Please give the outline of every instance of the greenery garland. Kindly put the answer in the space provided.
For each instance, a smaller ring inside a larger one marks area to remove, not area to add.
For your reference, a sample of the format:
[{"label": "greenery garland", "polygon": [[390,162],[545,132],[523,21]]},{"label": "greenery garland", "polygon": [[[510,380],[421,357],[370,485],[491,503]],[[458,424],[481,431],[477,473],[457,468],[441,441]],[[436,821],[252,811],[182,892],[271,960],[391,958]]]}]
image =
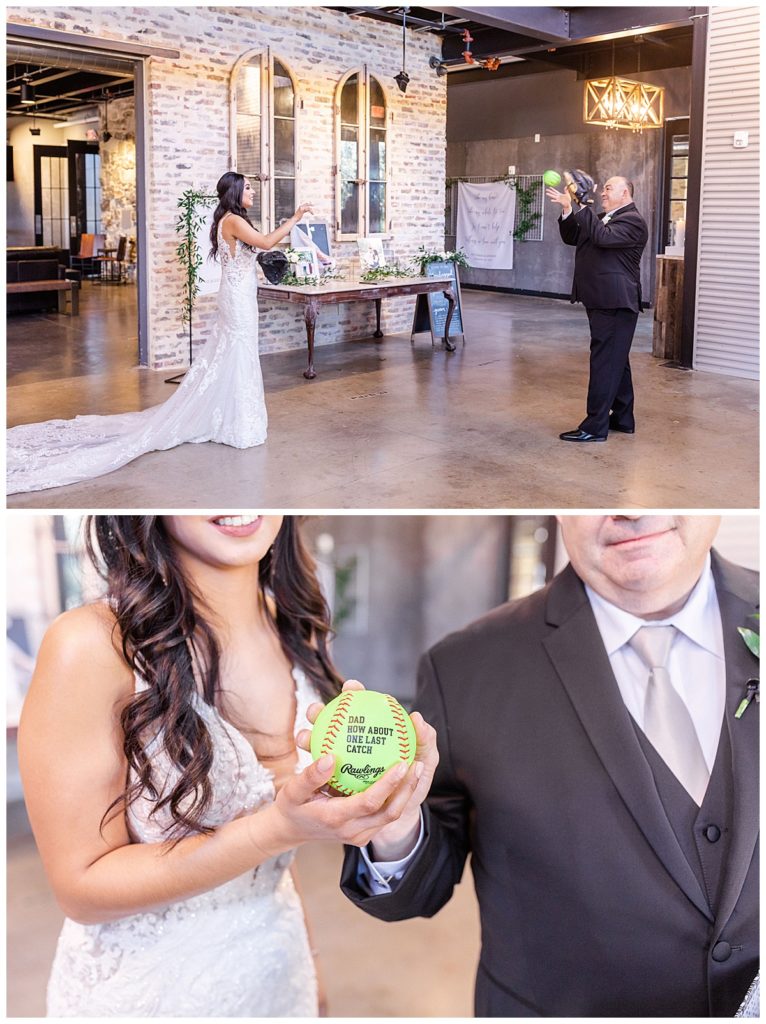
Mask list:
[{"label": "greenery garland", "polygon": [[181,240],[176,249],[176,254],[184,272],[183,294],[181,311],[183,324],[189,322],[190,344],[194,304],[204,279],[200,275],[199,270],[203,262],[203,256],[197,244],[197,234],[205,219],[205,215],[202,211],[216,202],[216,197],[191,188],[183,192],[177,201],[177,205],[180,210],[175,226],[176,233],[181,234]]}]

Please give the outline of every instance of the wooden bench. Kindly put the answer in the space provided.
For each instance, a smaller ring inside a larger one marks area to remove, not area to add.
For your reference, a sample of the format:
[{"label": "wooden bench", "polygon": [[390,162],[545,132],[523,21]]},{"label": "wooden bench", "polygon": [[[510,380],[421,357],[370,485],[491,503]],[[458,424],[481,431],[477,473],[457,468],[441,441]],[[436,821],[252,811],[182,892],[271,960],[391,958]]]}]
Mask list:
[{"label": "wooden bench", "polygon": [[20,309],[13,309],[9,300],[9,312],[20,311],[44,311],[52,305],[51,291],[56,293],[58,313],[65,313],[67,293],[71,296],[71,315],[79,315],[79,272],[68,270],[53,260],[9,261],[7,263],[7,296],[26,296],[30,301]]},{"label": "wooden bench", "polygon": [[45,291],[58,291],[58,311],[66,314],[66,297],[69,292],[71,303],[71,315],[79,315],[79,291],[78,282],[70,280],[36,280],[38,281],[7,282],[7,294],[16,294]]}]

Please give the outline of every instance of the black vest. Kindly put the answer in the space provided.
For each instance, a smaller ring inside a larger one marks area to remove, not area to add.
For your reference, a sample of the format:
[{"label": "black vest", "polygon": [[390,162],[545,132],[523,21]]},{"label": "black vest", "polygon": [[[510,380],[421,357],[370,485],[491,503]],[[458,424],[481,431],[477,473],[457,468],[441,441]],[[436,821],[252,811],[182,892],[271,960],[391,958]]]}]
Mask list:
[{"label": "black vest", "polygon": [[716,915],[730,845],[733,814],[733,778],[729,732],[724,718],[714,765],[702,805],[698,806],[665,763],[640,728],[634,723],[635,730],[645,757],[653,773],[658,794],[666,815],[687,860],[706,895],[711,911]]}]

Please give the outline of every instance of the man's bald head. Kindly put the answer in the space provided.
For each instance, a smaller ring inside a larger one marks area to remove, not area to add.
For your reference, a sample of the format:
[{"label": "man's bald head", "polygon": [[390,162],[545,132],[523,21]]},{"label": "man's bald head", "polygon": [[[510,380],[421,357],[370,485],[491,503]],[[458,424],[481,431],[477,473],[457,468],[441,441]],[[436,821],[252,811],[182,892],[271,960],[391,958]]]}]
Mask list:
[{"label": "man's bald head", "polygon": [[602,189],[601,196],[603,208],[608,214],[632,202],[634,189],[632,182],[622,176],[614,176],[609,178]]}]

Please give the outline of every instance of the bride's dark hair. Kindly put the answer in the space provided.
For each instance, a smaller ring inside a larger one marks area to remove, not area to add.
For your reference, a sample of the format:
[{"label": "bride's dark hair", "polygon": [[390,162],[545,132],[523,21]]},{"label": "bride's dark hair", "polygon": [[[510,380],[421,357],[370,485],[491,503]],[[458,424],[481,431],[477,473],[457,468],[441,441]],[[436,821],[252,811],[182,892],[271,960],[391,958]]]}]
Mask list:
[{"label": "bride's dark hair", "polygon": [[233,171],[226,171],[219,180],[216,187],[218,196],[218,204],[213,215],[213,220],[210,232],[211,249],[209,255],[217,259],[218,247],[218,225],[223,216],[228,212],[234,213],[247,219],[247,211],[242,202],[244,192],[245,176]]},{"label": "bride's dark hair", "polygon": [[[214,752],[207,727],[193,705],[199,679],[204,700],[214,706],[220,694],[220,645],[212,624],[205,616],[205,601],[184,573],[177,551],[160,516],[86,516],[85,533],[87,552],[107,584],[107,596],[116,618],[115,634],[127,663],[149,686],[132,696],[121,712],[124,754],[135,778],[105,812],[102,825],[121,808],[126,809],[143,794],[155,801],[155,812],[166,807],[173,819],[167,837],[176,840],[189,832],[206,833],[214,831],[202,823],[213,794],[209,778]],[[259,563],[259,588],[288,660],[303,669],[326,701],[340,691],[343,682],[332,664],[327,645],[331,632],[329,611],[315,577],[313,560],[302,542],[296,517],[286,516],[273,545]],[[148,745],[155,736],[161,736],[165,753],[178,773],[178,782],[167,790],[167,779],[155,777]]]}]

